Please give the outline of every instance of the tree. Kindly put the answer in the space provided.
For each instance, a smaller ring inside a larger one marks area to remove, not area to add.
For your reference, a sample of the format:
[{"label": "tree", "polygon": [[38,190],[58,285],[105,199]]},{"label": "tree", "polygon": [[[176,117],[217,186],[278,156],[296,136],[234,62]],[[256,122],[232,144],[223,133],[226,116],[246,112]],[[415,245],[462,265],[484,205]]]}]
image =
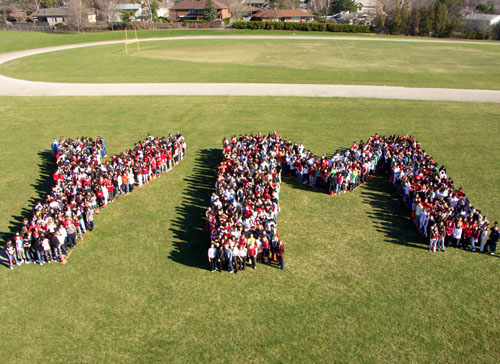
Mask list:
[{"label": "tree", "polygon": [[401,32],[405,34],[409,33],[408,32],[409,24],[409,12],[408,3],[405,1],[401,7]]},{"label": "tree", "polygon": [[495,5],[493,2],[489,7],[487,4],[481,3],[477,5],[476,4],[475,10],[480,13],[489,14],[495,14],[496,12]]},{"label": "tree", "polygon": [[101,20],[106,21],[113,31],[115,23],[120,19],[120,11],[118,8],[118,0],[94,0],[94,4]]},{"label": "tree", "polygon": [[383,12],[377,11],[375,25],[377,32],[383,32],[385,29],[386,16]]},{"label": "tree", "polygon": [[448,10],[446,5],[439,1],[436,1],[434,8],[434,32],[437,37],[444,37],[447,35],[448,25]]},{"label": "tree", "polygon": [[357,10],[356,3],[354,0],[333,0],[331,4],[331,10],[333,14],[339,13],[342,11],[347,11],[354,12]]},{"label": "tree", "polygon": [[330,7],[330,0],[308,0],[310,1],[306,4],[311,13],[322,13],[320,14],[325,15],[327,14]]},{"label": "tree", "polygon": [[427,36],[432,35],[433,30],[434,14],[432,7],[424,7],[421,11],[421,28],[420,35]]},{"label": "tree", "polygon": [[143,0],[142,3],[142,7],[147,10],[149,19],[152,22],[157,20],[157,11],[159,6],[156,0]]},{"label": "tree", "polygon": [[214,4],[213,0],[207,0],[204,13],[204,16],[206,20],[212,22],[216,20],[217,16],[217,10]]},{"label": "tree", "polygon": [[55,7],[60,2],[53,0],[41,0],[41,7],[44,8],[48,8]]},{"label": "tree", "polygon": [[390,21],[389,28],[391,32],[392,33],[399,33],[401,29],[402,23],[401,9],[398,2],[396,0],[396,5],[393,12],[392,17]]},{"label": "tree", "polygon": [[133,10],[128,11],[124,10],[122,10],[121,13],[121,18],[122,22],[125,27],[125,28],[129,28],[129,27],[132,23],[131,19],[134,18],[135,11]]},{"label": "tree", "polygon": [[87,0],[69,0],[67,3],[69,10],[69,23],[75,26],[79,33],[86,24],[87,24],[88,20],[88,7]]},{"label": "tree", "polygon": [[421,12],[420,8],[416,7],[415,6],[412,10],[410,17],[409,26],[409,33],[412,35],[416,35],[420,34],[421,24]]},{"label": "tree", "polygon": [[242,16],[248,16],[251,12],[250,13],[250,8],[249,6],[244,4],[241,0],[224,0],[223,3],[228,6],[231,14],[233,16],[237,19],[240,20],[244,17]]}]

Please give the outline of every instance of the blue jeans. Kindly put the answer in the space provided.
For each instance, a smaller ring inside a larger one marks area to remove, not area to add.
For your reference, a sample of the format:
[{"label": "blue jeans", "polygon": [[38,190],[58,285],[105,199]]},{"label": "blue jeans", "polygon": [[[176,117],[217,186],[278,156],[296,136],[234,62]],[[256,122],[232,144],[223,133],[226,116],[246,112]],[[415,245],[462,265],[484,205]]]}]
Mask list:
[{"label": "blue jeans", "polygon": [[37,251],[36,253],[37,253],[38,262],[41,266],[44,262],[45,254],[46,253],[42,252]]},{"label": "blue jeans", "polygon": [[80,219],[79,222],[80,228],[83,234],[87,233],[86,232],[85,221],[82,219]]},{"label": "blue jeans", "polygon": [[13,269],[12,259],[14,256],[14,260],[16,261],[17,264],[17,258],[15,253],[13,256],[11,256],[7,254],[7,256],[9,263],[9,268],[12,269]]},{"label": "blue jeans", "polygon": [[445,238],[443,237],[439,237],[438,240],[437,246],[438,250],[443,250],[444,253],[445,250],[445,244],[444,246]]},{"label": "blue jeans", "polygon": [[341,190],[341,186],[343,185],[340,184],[336,184],[336,189],[335,193],[338,194],[339,194]]},{"label": "blue jeans", "polygon": [[279,258],[278,261],[279,266],[283,271],[284,269],[284,260],[283,258]]},{"label": "blue jeans", "polygon": [[30,251],[30,249],[25,248],[25,254],[26,260],[29,264],[33,258],[32,257]]}]

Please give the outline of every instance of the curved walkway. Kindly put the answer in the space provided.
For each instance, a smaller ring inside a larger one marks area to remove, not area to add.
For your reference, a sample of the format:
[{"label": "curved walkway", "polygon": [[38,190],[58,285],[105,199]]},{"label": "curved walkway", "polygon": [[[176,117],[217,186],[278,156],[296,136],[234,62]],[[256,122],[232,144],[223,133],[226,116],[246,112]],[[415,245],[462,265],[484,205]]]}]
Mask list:
[{"label": "curved walkway", "polygon": [[[207,96],[286,96],[309,97],[334,97],[421,100],[459,101],[476,102],[489,102],[500,103],[500,91],[492,90],[431,88],[414,88],[390,86],[330,85],[320,84],[312,84],[214,83],[103,83],[97,84],[38,82],[15,79],[0,75],[0,96],[130,96],[134,95]],[[351,37],[285,36],[183,36],[179,37],[139,39],[141,42],[148,41],[159,41],[201,39],[285,39],[342,40],[444,43],[469,44],[473,43],[464,41],[434,40],[388,38],[364,37]],[[0,64],[23,57],[61,50],[101,45],[122,43],[126,40],[117,40],[59,46],[0,54]],[[488,42],[482,42],[478,44],[500,45],[500,43]]]}]

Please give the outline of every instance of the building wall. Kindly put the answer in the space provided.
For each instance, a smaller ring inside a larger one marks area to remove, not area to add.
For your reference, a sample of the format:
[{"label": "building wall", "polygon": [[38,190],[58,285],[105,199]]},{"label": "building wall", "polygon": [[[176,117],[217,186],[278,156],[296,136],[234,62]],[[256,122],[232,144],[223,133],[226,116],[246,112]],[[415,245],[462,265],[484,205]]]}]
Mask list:
[{"label": "building wall", "polygon": [[222,19],[228,18],[232,16],[231,15],[229,11],[229,9],[222,9],[218,12],[217,16]]},{"label": "building wall", "polygon": [[257,18],[257,20],[264,21],[272,21],[291,22],[306,22],[310,21],[306,18],[308,17],[301,17],[298,19],[290,17],[282,17],[280,18]]},{"label": "building wall", "polygon": [[59,23],[66,24],[65,19],[64,17],[47,17],[47,21],[50,26],[54,26],[54,25]]}]

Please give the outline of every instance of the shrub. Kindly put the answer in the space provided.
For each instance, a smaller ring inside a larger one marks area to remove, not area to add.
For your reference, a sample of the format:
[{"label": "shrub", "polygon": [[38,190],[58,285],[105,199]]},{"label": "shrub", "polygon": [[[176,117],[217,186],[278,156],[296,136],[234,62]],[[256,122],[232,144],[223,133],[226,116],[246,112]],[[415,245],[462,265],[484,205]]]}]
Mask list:
[{"label": "shrub", "polygon": [[337,32],[360,33],[368,33],[373,30],[367,25],[340,24],[311,22],[285,22],[263,21],[237,21],[232,24],[232,27],[236,29],[248,29],[253,30],[257,29],[274,30],[283,30],[306,31],[320,31]]}]

